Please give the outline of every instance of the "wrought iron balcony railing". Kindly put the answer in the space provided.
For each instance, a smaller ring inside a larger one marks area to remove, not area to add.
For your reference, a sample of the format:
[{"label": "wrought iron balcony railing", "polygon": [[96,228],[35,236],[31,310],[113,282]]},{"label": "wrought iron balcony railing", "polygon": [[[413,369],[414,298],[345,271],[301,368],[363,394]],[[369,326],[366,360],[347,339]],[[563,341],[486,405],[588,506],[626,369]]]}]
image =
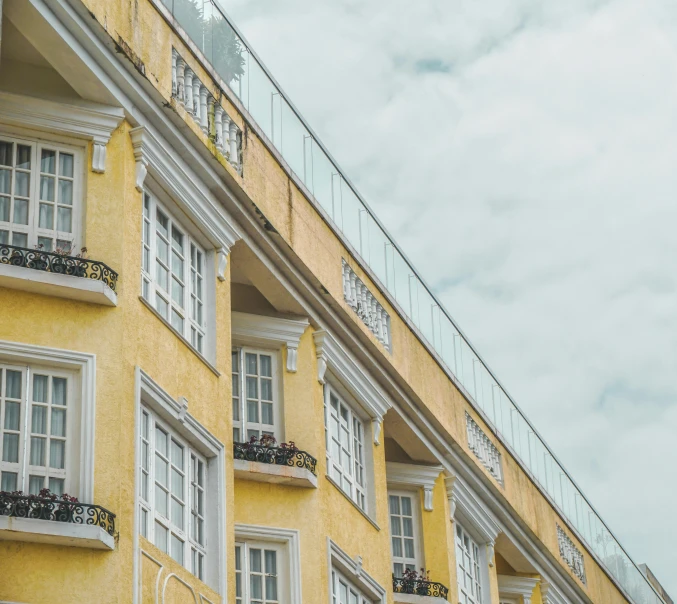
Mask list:
[{"label": "wrought iron balcony railing", "polygon": [[115,536],[115,514],[100,506],[76,502],[71,502],[58,499],[41,498],[31,495],[17,495],[5,492],[0,492],[0,516],[7,516],[19,518],[35,519],[84,525],[92,525],[101,527],[111,536]]},{"label": "wrought iron balcony railing", "polygon": [[393,576],[393,593],[416,595],[434,597],[448,599],[448,588],[440,583],[423,580],[400,577]]},{"label": "wrought iron balcony railing", "polygon": [[304,468],[316,475],[316,466],[317,460],[305,451],[287,447],[273,447],[257,444],[236,442],[234,445],[234,459],[239,460],[252,461],[270,464],[281,465]]},{"label": "wrought iron balcony railing", "polygon": [[101,281],[115,292],[118,274],[102,262],[80,257],[68,256],[36,249],[31,249],[4,244],[0,244],[0,263],[58,274],[67,275]]}]

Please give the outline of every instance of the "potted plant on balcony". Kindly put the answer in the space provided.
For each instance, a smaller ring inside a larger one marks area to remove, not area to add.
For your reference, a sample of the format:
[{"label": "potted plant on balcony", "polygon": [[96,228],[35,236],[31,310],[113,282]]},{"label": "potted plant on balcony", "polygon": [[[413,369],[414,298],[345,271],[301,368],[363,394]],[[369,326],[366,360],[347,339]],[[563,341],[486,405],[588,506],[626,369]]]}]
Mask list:
[{"label": "potted plant on balcony", "polygon": [[422,568],[419,571],[409,569],[405,570],[398,581],[400,587],[399,592],[406,594],[428,596],[429,572]]}]

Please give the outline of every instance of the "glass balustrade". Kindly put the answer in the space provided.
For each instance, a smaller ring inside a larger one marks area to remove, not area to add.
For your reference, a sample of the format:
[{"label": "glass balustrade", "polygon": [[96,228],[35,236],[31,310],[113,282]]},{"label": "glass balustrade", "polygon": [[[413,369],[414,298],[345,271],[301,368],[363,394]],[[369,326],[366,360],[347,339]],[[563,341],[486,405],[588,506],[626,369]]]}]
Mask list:
[{"label": "glass balustrade", "polygon": [[196,44],[222,80],[239,99],[253,119],[334,224],[417,329],[421,337],[454,376],[531,476],[549,496],[564,516],[633,600],[636,604],[663,604],[662,600],[614,537],[536,431],[497,380],[443,307],[316,137],[226,15],[224,8],[213,0],[162,0],[191,40]]}]

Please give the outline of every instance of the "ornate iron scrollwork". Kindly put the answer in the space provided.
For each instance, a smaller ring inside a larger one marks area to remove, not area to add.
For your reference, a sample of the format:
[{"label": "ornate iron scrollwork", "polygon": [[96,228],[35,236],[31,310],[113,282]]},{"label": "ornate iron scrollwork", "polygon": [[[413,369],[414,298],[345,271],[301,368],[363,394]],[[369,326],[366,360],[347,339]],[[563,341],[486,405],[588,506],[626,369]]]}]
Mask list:
[{"label": "ornate iron scrollwork", "polygon": [[393,576],[393,592],[398,593],[425,596],[448,599],[448,588],[440,583],[416,579],[410,579],[402,577],[397,577]]},{"label": "ornate iron scrollwork", "polygon": [[0,492],[0,516],[45,520],[85,525],[92,525],[101,527],[111,536],[115,536],[115,514],[100,506],[54,499],[45,499],[30,495],[17,495],[5,492]]},{"label": "ornate iron scrollwork", "polygon": [[316,466],[317,460],[306,452],[288,447],[273,447],[249,443],[234,443],[234,458],[241,460],[258,462],[279,465],[293,466],[307,469],[314,474],[316,474]]},{"label": "ornate iron scrollwork", "polygon": [[0,263],[58,274],[68,275],[101,281],[107,285],[111,290],[115,291],[118,278],[118,274],[104,263],[86,258],[68,256],[36,249],[24,248],[0,243]]}]

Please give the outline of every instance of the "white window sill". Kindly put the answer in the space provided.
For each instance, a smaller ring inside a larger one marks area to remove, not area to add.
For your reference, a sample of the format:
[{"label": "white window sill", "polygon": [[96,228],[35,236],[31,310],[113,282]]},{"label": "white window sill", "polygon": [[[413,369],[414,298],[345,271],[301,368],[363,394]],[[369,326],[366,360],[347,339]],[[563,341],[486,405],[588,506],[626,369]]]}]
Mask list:
[{"label": "white window sill", "polygon": [[395,593],[394,596],[394,602],[397,604],[439,604],[448,602],[448,600],[440,597],[418,595]]},{"label": "white window sill", "polygon": [[282,465],[271,464],[260,462],[235,459],[234,462],[234,472],[235,478],[243,480],[262,482],[307,488],[317,488],[317,477],[306,468]]},{"label": "white window sill", "polygon": [[0,264],[0,287],[14,289],[49,296],[57,297],[109,306],[117,306],[117,295],[103,281],[70,275],[58,274],[24,267]]},{"label": "white window sill", "polygon": [[114,538],[101,527],[94,525],[86,525],[48,520],[21,518],[6,516],[0,516],[0,540],[27,542],[105,550],[113,550],[115,546]]}]

